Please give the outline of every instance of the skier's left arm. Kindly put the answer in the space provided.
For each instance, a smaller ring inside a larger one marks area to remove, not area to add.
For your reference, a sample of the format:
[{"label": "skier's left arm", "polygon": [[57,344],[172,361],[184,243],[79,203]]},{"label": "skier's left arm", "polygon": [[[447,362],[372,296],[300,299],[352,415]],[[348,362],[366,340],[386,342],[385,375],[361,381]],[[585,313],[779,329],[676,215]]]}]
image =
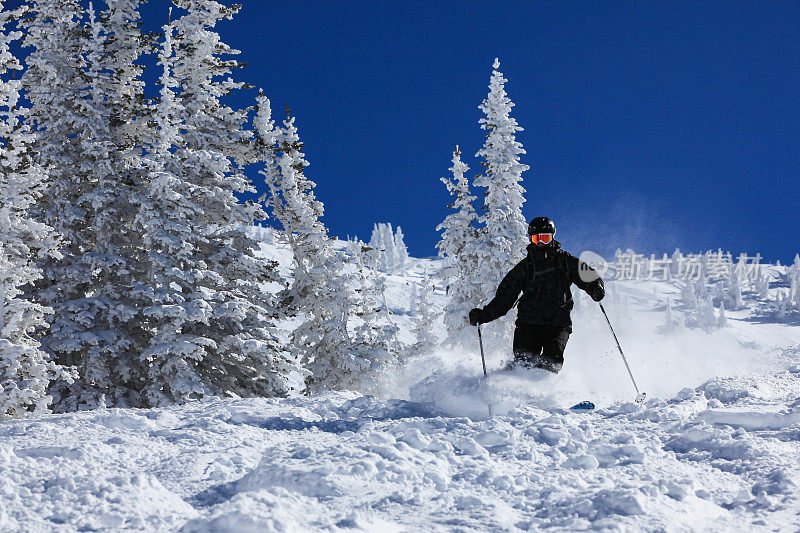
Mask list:
[{"label": "skier's left arm", "polygon": [[602,300],[605,295],[604,283],[597,272],[586,263],[574,256],[568,255],[567,260],[569,276],[571,281],[590,296],[594,301],[598,302]]}]

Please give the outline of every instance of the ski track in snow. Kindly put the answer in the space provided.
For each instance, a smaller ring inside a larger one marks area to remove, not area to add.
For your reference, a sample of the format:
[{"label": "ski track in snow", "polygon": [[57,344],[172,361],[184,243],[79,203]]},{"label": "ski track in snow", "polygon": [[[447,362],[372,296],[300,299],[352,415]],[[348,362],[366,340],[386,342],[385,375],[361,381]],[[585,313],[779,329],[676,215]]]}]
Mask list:
[{"label": "ski track in snow", "polygon": [[[499,372],[508,357],[508,342],[487,343],[488,380],[481,375],[477,343],[457,351],[440,351],[397,370],[390,382],[376,384],[382,398],[341,391],[288,399],[216,399],[159,410],[109,409],[0,422],[0,531],[181,531],[185,532],[606,530],[611,531],[798,531],[800,518],[800,349],[779,349],[800,344],[800,327],[752,320],[746,312],[729,311],[729,327],[709,333],[696,330],[665,331],[658,302],[677,292],[671,283],[609,283],[609,292],[618,294],[605,303],[641,388],[649,393],[646,404],[632,403],[634,392],[600,312],[584,300],[574,311],[575,329],[566,353],[564,370],[556,376],[532,372]],[[410,341],[409,283],[438,268],[435,260],[411,259],[408,276],[388,276],[387,301],[406,341]],[[267,242],[263,252],[288,269],[291,255]],[[599,406],[594,412],[568,412],[567,407],[587,398]],[[439,308],[445,303],[444,284],[439,280],[432,300]],[[288,332],[296,318],[280,325]]]}]

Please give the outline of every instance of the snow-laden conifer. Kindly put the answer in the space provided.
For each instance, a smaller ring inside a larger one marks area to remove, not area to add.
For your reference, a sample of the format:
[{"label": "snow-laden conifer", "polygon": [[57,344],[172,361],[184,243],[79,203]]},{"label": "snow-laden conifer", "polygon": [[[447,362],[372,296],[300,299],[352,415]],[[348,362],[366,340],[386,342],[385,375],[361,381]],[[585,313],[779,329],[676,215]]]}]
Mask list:
[{"label": "snow-laden conifer", "polygon": [[281,224],[284,238],[293,252],[294,261],[293,268],[294,281],[290,289],[282,295],[282,305],[295,310],[307,302],[313,289],[308,286],[312,281],[310,270],[316,266],[316,258],[328,245],[327,230],[321,220],[324,210],[323,203],[316,199],[313,190],[316,184],[305,175],[304,169],[308,165],[303,152],[303,144],[300,140],[294,117],[290,117],[288,112],[282,128],[276,126],[271,116],[270,101],[261,93],[257,100],[258,104],[255,124],[264,167],[261,172],[270,194],[264,197],[272,209],[273,217]]},{"label": "snow-laden conifer", "polygon": [[790,285],[789,300],[789,304],[794,306],[798,309],[800,309],[800,254],[796,254],[793,264],[787,270]]},{"label": "snow-laden conifer", "polygon": [[[253,190],[251,185],[235,167],[223,143],[204,143],[211,137],[200,135],[203,118],[196,115],[217,107],[211,102],[219,96],[214,80],[203,86],[208,93],[193,92],[193,98],[205,101],[205,106],[195,107],[192,98],[181,98],[184,80],[174,78],[175,65],[186,63],[197,52],[173,45],[173,27],[192,27],[180,19],[165,29],[165,40],[159,61],[162,67],[160,100],[154,117],[157,130],[148,162],[148,200],[142,203],[138,219],[148,254],[148,271],[140,293],[145,302],[145,312],[153,335],[141,357],[148,366],[147,402],[154,406],[212,395],[259,396],[285,395],[288,391],[288,374],[293,368],[292,358],[279,347],[270,318],[274,314],[272,297],[262,289],[264,283],[276,280],[275,263],[255,257],[257,244],[246,228],[266,215],[254,204],[241,205],[233,193]],[[195,66],[215,65],[213,39],[201,47],[210,60],[194,62]],[[218,75],[205,71],[195,73],[200,79],[209,80]],[[192,10],[186,17],[197,20],[202,29],[204,19]],[[236,136],[236,132],[220,131],[220,138]]]},{"label": "snow-laden conifer", "polygon": [[430,276],[426,272],[420,282],[415,282],[414,288],[415,294],[412,312],[412,332],[416,341],[408,349],[410,357],[429,355],[435,349],[438,343],[434,325],[439,316],[432,303],[433,287]]},{"label": "snow-laden conifer", "polygon": [[286,306],[303,313],[305,320],[292,332],[292,353],[310,372],[306,380],[307,390],[346,388],[353,377],[371,366],[369,361],[354,353],[353,342],[347,329],[353,298],[351,287],[352,274],[346,267],[343,254],[333,247],[321,218],[324,212],[323,204],[316,199],[313,190],[316,184],[305,175],[306,162],[294,117],[287,115],[282,128],[276,127],[272,119],[269,100],[261,94],[258,100],[256,125],[264,168],[261,172],[270,191],[269,199],[274,217],[279,221],[293,254],[293,283],[284,300]]},{"label": "snow-laden conifer", "polygon": [[50,381],[60,372],[32,336],[35,330],[46,327],[45,314],[50,310],[24,296],[22,289],[40,278],[41,273],[35,262],[37,257],[57,256],[59,243],[52,228],[30,217],[30,209],[41,196],[46,183],[46,176],[42,168],[35,162],[33,152],[34,136],[25,121],[26,109],[20,106],[20,79],[10,80],[10,73],[22,69],[18,59],[10,52],[10,44],[21,38],[21,32],[9,30],[12,20],[21,14],[22,9],[6,10],[0,1],[0,420],[45,411],[50,401],[46,391]]},{"label": "snow-laden conifer", "polygon": [[140,168],[138,152],[148,135],[148,121],[152,108],[148,106],[144,96],[144,82],[141,78],[144,68],[141,59],[143,55],[154,52],[150,36],[142,33],[140,9],[143,0],[115,0],[107,3],[106,8],[98,14],[104,32],[103,47],[103,68],[112,74],[107,78],[107,92],[114,96],[108,102],[110,121],[110,129],[122,163],[127,164],[136,169]]},{"label": "snow-laden conifer", "polygon": [[392,317],[386,301],[386,276],[380,272],[367,267],[362,259],[357,259],[356,266],[358,270],[356,291],[358,295],[354,303],[355,314],[360,322],[353,330],[353,359],[360,362],[361,370],[356,373],[352,372],[345,376],[340,387],[375,393],[380,382],[386,379],[394,365],[398,363],[403,347],[399,339],[399,328]]},{"label": "snow-laden conifer", "polygon": [[[66,365],[74,364],[80,351],[90,345],[88,336],[76,335],[74,329],[81,324],[70,318],[75,315],[70,305],[81,301],[90,289],[90,275],[88,265],[81,263],[81,258],[93,246],[86,213],[77,200],[93,189],[81,168],[83,145],[80,129],[74,126],[82,121],[81,94],[87,91],[85,76],[83,9],[76,0],[32,0],[28,13],[21,23],[25,31],[24,45],[30,48],[22,81],[32,108],[25,119],[36,132],[34,148],[37,153],[37,161],[49,174],[49,186],[33,208],[36,218],[54,228],[64,239],[59,257],[42,257],[39,262],[43,278],[37,282],[35,294],[37,300],[54,309],[49,332],[42,337],[45,350]],[[84,331],[91,325],[93,317],[82,317]]]},{"label": "snow-laden conifer", "polygon": [[770,280],[769,276],[765,274],[761,274],[758,278],[755,283],[755,290],[757,293],[759,299],[765,301],[769,299],[769,292]]},{"label": "snow-laden conifer", "polygon": [[386,274],[402,274],[407,265],[409,257],[402,230],[399,226],[393,232],[392,223],[377,223],[372,226],[373,230],[368,246],[370,250],[366,259],[368,265]]},{"label": "snow-laden conifer", "polygon": [[386,273],[390,273],[394,270],[395,264],[395,252],[393,232],[391,223],[376,223],[373,227],[373,231],[368,245],[371,249],[370,254],[370,264],[382,272]]},{"label": "snow-laden conifer", "polygon": [[139,195],[138,150],[120,125],[133,120],[135,96],[141,93],[135,80],[141,70],[133,66],[141,47],[137,41],[126,43],[133,50],[118,56],[119,41],[110,28],[120,31],[125,25],[130,32],[119,38],[126,39],[138,30],[135,15],[117,17],[114,6],[99,18],[90,2],[85,12],[80,2],[36,0],[25,23],[27,28],[26,44],[33,47],[24,80],[32,107],[30,121],[37,133],[36,149],[52,180],[37,207],[37,214],[66,238],[61,258],[42,260],[43,278],[37,285],[37,297],[54,309],[49,331],[41,340],[59,364],[77,368],[78,379],[71,383],[55,383],[53,389],[57,409],[64,410],[96,406],[108,400],[116,406],[136,405],[144,381],[132,360],[143,334],[131,288],[141,257],[141,241],[132,224]]},{"label": "snow-laden conifer", "polygon": [[395,273],[402,274],[407,266],[409,256],[407,247],[404,241],[404,235],[400,226],[397,226],[394,237],[394,255],[395,262],[394,269]]},{"label": "snow-laden conifer", "polygon": [[727,318],[725,310],[725,302],[723,298],[720,305],[719,314],[717,321],[717,327],[727,327]]},{"label": "snow-laden conifer", "polygon": [[510,114],[514,104],[508,97],[505,90],[506,81],[499,69],[499,61],[495,59],[487,97],[479,107],[486,116],[479,121],[486,134],[486,141],[475,157],[481,158],[483,173],[475,178],[475,185],[486,188],[483,204],[484,211],[478,220],[481,227],[481,246],[477,249],[478,263],[474,276],[481,284],[485,303],[493,296],[500,281],[513,265],[524,257],[527,243],[527,224],[522,212],[525,189],[521,186],[522,173],[531,167],[520,162],[520,155],[526,153],[516,138],[516,133],[523,130]]},{"label": "snow-laden conifer", "polygon": [[[175,59],[172,74],[181,86],[177,97],[182,106],[186,128],[183,134],[184,140],[190,148],[224,154],[238,164],[252,162],[254,156],[250,140],[252,132],[244,127],[247,120],[247,109],[233,109],[220,98],[246,87],[246,83],[233,80],[231,73],[244,65],[231,57],[241,53],[222,41],[215,28],[221,20],[231,20],[241,8],[241,4],[224,5],[214,0],[173,0],[174,5],[186,12],[174,22],[175,35],[174,39]],[[232,166],[226,176],[226,189],[241,190],[249,188],[246,178],[240,168]]]},{"label": "snow-laden conifer", "polygon": [[[744,307],[744,303],[741,286],[741,282],[735,270],[731,269],[728,281],[728,287],[727,296],[730,303],[730,309],[735,310],[741,309]],[[724,301],[723,306],[724,308]]]},{"label": "snow-laden conifer", "polygon": [[469,310],[481,304],[484,298],[481,285],[474,275],[478,265],[477,242],[478,233],[474,224],[477,218],[473,204],[476,199],[471,193],[468,179],[464,174],[469,168],[461,159],[461,153],[457,145],[452,158],[452,178],[440,178],[453,198],[449,208],[453,210],[436,229],[442,232],[441,240],[436,245],[439,255],[445,258],[445,265],[441,274],[446,281],[449,300],[444,309],[444,320],[448,335],[447,342],[452,345],[461,342],[468,326],[467,317]]}]

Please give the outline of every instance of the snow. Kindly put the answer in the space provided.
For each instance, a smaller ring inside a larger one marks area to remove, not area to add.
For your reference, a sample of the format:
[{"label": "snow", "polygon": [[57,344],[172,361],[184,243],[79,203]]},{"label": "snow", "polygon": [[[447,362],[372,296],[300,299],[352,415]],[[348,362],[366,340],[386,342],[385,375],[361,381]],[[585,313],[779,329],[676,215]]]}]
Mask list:
[{"label": "snow", "polygon": [[[376,384],[380,398],[345,390],[283,399],[207,399],[181,406],[152,409],[100,409],[1,422],[0,431],[0,531],[78,531],[107,530],[217,532],[357,531],[682,530],[798,530],[800,523],[800,328],[795,325],[755,319],[747,309],[728,311],[728,326],[708,332],[689,328],[665,330],[662,299],[679,291],[669,282],[611,282],[606,306],[640,388],[648,393],[645,404],[634,403],[635,393],[597,306],[581,301],[574,315],[575,330],[565,355],[565,369],[557,376],[528,371],[500,372],[508,357],[508,346],[488,346],[489,379],[483,379],[477,346],[444,350],[407,362],[388,382]],[[442,265],[438,260],[410,258],[407,273],[387,276],[387,303],[405,341],[412,342],[411,294],[415,283]],[[292,256],[279,246],[265,243],[261,251],[288,270]],[[446,300],[443,280],[433,277],[432,305],[441,310]],[[571,412],[567,407],[587,398],[598,405],[593,412]],[[444,335],[441,320],[431,328],[441,339]],[[277,325],[284,331],[300,319]]]},{"label": "snow", "polygon": [[[54,530],[118,529],[203,531],[410,530],[501,530],[610,528],[624,530],[760,528],[797,529],[800,476],[800,410],[784,392],[800,390],[800,372],[784,370],[753,378],[715,380],[667,399],[651,399],[644,405],[621,401],[589,413],[572,413],[527,399],[500,417],[475,419],[447,414],[428,404],[363,396],[347,391],[290,399],[209,400],[171,409],[136,410],[108,409],[6,422],[0,426],[0,489],[4,503],[0,530]],[[739,394],[755,388],[758,394]]]}]

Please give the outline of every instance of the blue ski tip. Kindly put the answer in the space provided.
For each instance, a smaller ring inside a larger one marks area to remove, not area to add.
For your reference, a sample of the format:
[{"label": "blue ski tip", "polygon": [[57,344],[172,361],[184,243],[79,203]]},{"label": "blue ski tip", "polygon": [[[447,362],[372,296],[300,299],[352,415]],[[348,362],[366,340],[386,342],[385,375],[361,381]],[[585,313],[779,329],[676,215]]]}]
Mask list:
[{"label": "blue ski tip", "polygon": [[585,410],[592,410],[596,407],[595,406],[592,402],[588,401],[583,401],[575,405],[570,408],[572,410],[580,411]]}]

